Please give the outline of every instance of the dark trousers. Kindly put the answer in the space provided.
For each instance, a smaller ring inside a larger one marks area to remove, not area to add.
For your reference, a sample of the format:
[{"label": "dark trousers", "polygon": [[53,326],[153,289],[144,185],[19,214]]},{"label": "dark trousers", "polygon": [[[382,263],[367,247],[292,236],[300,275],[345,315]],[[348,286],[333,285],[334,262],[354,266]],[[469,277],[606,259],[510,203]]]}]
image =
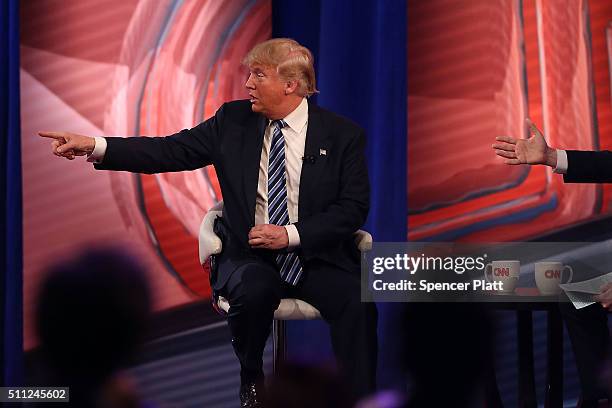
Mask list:
[{"label": "dark trousers", "polygon": [[232,267],[235,269],[220,292],[230,303],[228,322],[232,335],[233,347],[241,365],[241,379],[243,383],[263,380],[263,351],[270,332],[274,311],[278,306],[281,298],[291,297],[301,299],[311,304],[319,310],[323,318],[330,326],[332,346],[341,371],[357,395],[362,395],[372,392],[375,388],[375,376],[377,356],[377,311],[374,303],[361,303],[360,298],[360,282],[359,277],[322,261],[312,261],[305,264],[303,277],[297,286],[290,286],[281,280],[278,270],[271,264],[261,259],[253,259],[238,265],[229,262],[219,264],[220,268]]},{"label": "dark trousers", "polygon": [[592,305],[582,309],[576,309],[571,302],[560,302],[560,309],[566,325],[574,353],[582,392],[583,407],[597,407],[597,399],[607,398],[607,393],[601,383],[601,372],[606,360],[610,339],[607,321],[607,312],[598,304]]}]

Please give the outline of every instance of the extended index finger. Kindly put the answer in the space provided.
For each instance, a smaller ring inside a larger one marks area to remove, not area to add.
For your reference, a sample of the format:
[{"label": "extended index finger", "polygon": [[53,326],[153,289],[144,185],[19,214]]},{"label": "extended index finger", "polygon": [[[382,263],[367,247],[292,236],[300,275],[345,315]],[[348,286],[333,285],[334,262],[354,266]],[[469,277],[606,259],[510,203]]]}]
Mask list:
[{"label": "extended index finger", "polygon": [[47,138],[58,139],[64,139],[65,133],[65,132],[44,131],[39,131],[38,134],[39,136]]}]

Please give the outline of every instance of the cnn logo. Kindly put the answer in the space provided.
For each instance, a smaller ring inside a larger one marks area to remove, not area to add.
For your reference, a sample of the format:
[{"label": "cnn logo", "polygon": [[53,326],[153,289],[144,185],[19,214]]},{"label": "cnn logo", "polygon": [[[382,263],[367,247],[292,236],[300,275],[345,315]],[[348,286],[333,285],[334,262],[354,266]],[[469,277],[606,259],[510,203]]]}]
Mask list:
[{"label": "cnn logo", "polygon": [[493,273],[496,276],[502,276],[509,277],[510,275],[510,268],[507,268],[501,267],[499,268],[494,268]]},{"label": "cnn logo", "polygon": [[561,271],[559,270],[546,270],[544,275],[545,275],[546,278],[551,279],[560,279],[561,277]]}]

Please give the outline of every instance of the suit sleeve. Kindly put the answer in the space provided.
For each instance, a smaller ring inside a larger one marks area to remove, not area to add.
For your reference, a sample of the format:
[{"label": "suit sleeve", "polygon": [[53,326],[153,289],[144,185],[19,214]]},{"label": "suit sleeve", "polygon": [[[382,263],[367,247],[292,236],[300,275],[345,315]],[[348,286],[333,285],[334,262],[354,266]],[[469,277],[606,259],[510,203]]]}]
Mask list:
[{"label": "suit sleeve", "polygon": [[295,225],[299,233],[302,252],[307,256],[311,256],[322,250],[328,249],[351,237],[365,222],[369,209],[369,202],[370,190],[365,155],[365,133],[361,130],[359,135],[351,140],[344,152],[340,178],[340,191],[337,199],[333,202],[323,211],[312,215],[304,219],[300,219]]},{"label": "suit sleeve", "polygon": [[105,156],[101,163],[93,165],[97,170],[118,170],[149,174],[193,170],[214,163],[224,115],[224,106],[222,106],[214,116],[191,129],[185,129],[175,134],[164,137],[134,137],[124,138],[116,137],[106,138],[107,146]]},{"label": "suit sleeve", "polygon": [[564,176],[564,182],[569,183],[608,183],[612,182],[612,151],[567,151],[567,152],[568,165],[567,172]]}]

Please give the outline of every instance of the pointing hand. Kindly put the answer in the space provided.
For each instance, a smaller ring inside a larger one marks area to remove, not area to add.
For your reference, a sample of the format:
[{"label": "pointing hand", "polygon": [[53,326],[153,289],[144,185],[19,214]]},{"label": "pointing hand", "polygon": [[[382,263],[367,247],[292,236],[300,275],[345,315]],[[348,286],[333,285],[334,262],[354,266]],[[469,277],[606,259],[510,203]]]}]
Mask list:
[{"label": "pointing hand", "polygon": [[53,154],[59,157],[64,157],[72,161],[77,156],[88,155],[92,153],[95,146],[95,138],[87,136],[66,132],[41,131],[37,133],[42,137],[53,139],[51,145]]}]

